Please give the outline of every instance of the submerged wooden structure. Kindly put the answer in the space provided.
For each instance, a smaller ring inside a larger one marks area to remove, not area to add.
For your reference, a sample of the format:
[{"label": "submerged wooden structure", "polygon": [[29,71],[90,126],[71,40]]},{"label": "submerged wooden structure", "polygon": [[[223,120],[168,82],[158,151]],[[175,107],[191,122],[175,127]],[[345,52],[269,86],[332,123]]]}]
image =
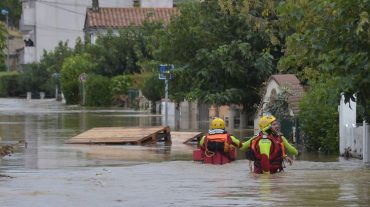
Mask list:
[{"label": "submerged wooden structure", "polygon": [[172,131],[171,133],[171,137],[176,140],[184,144],[198,144],[203,135],[203,133],[201,132],[184,132]]},{"label": "submerged wooden structure", "polygon": [[140,145],[148,143],[164,142],[167,144],[171,144],[171,137],[170,128],[161,126],[159,127],[105,127],[93,128],[74,137],[73,137],[64,143],[71,144],[133,144]]}]

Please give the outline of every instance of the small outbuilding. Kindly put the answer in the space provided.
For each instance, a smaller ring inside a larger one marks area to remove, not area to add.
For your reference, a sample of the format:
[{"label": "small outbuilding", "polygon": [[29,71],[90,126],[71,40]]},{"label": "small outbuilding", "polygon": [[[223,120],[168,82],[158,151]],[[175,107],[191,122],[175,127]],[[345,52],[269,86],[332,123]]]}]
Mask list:
[{"label": "small outbuilding", "polygon": [[266,83],[266,86],[261,101],[254,119],[254,132],[258,133],[259,130],[258,123],[259,118],[268,111],[266,111],[268,104],[277,98],[279,94],[283,93],[284,91],[287,92],[288,97],[287,98],[288,108],[290,119],[288,120],[280,120],[282,123],[282,131],[287,138],[292,137],[292,141],[296,142],[298,137],[297,128],[297,122],[296,117],[299,112],[299,103],[303,97],[305,91],[298,78],[293,74],[278,74],[276,75],[272,75]]}]

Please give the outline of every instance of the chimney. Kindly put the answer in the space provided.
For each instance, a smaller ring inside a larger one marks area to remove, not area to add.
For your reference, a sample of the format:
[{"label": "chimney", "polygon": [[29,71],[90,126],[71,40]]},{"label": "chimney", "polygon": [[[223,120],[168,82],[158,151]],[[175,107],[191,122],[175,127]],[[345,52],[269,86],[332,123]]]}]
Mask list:
[{"label": "chimney", "polygon": [[95,11],[99,11],[99,0],[92,0],[92,10]]}]

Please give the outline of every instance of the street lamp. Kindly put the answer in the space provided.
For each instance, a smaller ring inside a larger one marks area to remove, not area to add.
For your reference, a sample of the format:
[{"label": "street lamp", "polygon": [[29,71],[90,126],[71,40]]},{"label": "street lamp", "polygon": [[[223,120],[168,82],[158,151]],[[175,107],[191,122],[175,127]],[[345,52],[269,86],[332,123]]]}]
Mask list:
[{"label": "street lamp", "polygon": [[6,16],[6,26],[8,34],[7,35],[7,57],[6,59],[7,71],[9,71],[9,26],[8,21],[9,11],[5,9],[2,9],[1,12],[1,14]]}]

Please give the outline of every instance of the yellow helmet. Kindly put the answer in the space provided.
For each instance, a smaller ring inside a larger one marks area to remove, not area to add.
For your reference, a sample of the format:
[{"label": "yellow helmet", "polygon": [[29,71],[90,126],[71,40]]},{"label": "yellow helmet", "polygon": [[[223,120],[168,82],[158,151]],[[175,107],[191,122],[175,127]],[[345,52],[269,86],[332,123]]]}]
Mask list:
[{"label": "yellow helmet", "polygon": [[211,124],[211,128],[214,129],[225,129],[225,122],[220,118],[216,118],[212,120]]},{"label": "yellow helmet", "polygon": [[275,121],[276,119],[275,117],[271,115],[266,115],[268,116],[262,116],[259,121],[259,123],[258,123],[260,128],[262,131],[266,131],[271,125],[271,123]]}]

